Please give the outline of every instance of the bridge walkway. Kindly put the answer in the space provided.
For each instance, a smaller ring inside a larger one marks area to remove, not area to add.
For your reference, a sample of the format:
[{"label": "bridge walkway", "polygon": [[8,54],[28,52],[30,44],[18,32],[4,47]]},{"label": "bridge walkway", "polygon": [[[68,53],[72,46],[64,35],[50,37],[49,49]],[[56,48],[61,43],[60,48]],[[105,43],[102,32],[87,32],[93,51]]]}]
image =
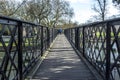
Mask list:
[{"label": "bridge walkway", "polygon": [[67,39],[64,34],[61,34],[60,36],[59,34],[53,44],[53,45],[50,49],[48,54],[34,75],[32,79],[43,80],[96,80],[94,76],[88,68],[84,63],[78,56]]}]

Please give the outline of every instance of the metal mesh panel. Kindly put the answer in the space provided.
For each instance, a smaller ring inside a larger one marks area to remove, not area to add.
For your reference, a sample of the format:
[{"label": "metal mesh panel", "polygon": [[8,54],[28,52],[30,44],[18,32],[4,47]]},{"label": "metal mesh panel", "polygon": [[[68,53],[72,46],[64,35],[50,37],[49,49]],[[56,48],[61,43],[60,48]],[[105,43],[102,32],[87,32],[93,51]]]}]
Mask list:
[{"label": "metal mesh panel", "polygon": [[10,80],[15,79],[16,79],[18,75],[18,65],[17,61],[19,60],[17,60],[18,56],[17,54],[18,48],[17,49],[18,44],[17,32],[18,30],[16,29],[18,29],[16,25],[11,24],[7,25],[9,24],[0,24],[0,78],[1,80],[6,79],[4,80],[12,79]]},{"label": "metal mesh panel", "polygon": [[[93,23],[86,25],[69,29],[67,29],[66,28],[65,33],[70,42],[72,42],[76,48],[77,49],[78,49],[85,58],[86,59],[89,61],[103,78],[103,79],[108,80],[120,80],[120,23],[120,19],[115,19],[111,20],[102,22]],[[75,32],[75,29],[79,29],[79,32]],[[79,46],[76,47],[76,43],[77,45],[79,42]],[[80,48],[77,48],[78,47]]]},{"label": "metal mesh panel", "polygon": [[43,52],[45,52],[55,37],[49,37],[50,34],[52,36],[55,35],[56,37],[57,33],[55,33],[56,30],[54,29],[54,33],[51,31],[49,30],[53,30],[53,29],[49,29],[48,27],[43,27],[43,26],[32,23],[19,20],[15,19],[7,18],[9,17],[4,17],[0,16],[0,80],[20,80],[24,79],[27,75],[27,74],[34,66],[39,59],[40,61],[41,55],[42,54],[43,56]]}]

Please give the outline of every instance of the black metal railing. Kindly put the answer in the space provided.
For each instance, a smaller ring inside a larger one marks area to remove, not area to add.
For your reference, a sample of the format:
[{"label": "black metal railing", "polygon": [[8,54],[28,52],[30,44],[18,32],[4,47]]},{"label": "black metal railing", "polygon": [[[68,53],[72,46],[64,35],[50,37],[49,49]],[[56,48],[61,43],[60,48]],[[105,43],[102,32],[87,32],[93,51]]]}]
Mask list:
[{"label": "black metal railing", "polygon": [[91,24],[81,26],[73,28],[67,29],[66,28],[65,33],[69,41],[75,45],[75,46],[82,54],[95,68],[100,74],[103,78],[105,80],[120,80],[120,19],[112,19],[114,20],[109,20],[102,22],[91,23]]},{"label": "black metal railing", "polygon": [[23,80],[26,76],[27,74],[36,63],[40,59],[43,54],[48,48],[49,47],[51,42],[53,41],[57,34],[56,30],[55,29],[46,27],[32,23],[19,20],[15,19],[13,19],[6,17],[0,16],[0,80]]}]

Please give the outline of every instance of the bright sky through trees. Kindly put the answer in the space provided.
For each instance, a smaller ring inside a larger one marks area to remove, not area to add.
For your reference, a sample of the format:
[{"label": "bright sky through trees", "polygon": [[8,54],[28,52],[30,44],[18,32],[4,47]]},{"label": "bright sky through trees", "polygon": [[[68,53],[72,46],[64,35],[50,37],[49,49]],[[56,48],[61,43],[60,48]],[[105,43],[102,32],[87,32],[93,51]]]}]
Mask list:
[{"label": "bright sky through trees", "polygon": [[[95,3],[95,0],[65,0],[70,2],[70,6],[74,9],[74,15],[72,21],[74,21],[75,23],[75,21],[79,23],[86,23],[88,19],[89,21],[92,17],[93,16],[97,14],[90,8],[92,8],[94,3]],[[108,6],[109,9],[107,17],[108,16],[109,17],[113,15],[118,15],[119,13],[117,9],[117,8],[114,7],[112,1],[113,0],[107,0],[109,1]],[[20,1],[22,0],[18,0]]]},{"label": "bright sky through trees", "polygon": [[[93,0],[67,0],[65,1],[69,1],[71,6],[74,10],[75,15],[74,16],[72,20],[75,21],[79,22],[80,23],[84,23],[88,20],[93,16],[96,14],[92,9],[91,9],[95,1]],[[113,15],[117,15],[118,14],[118,10],[113,6],[112,1],[113,0],[107,0],[109,1],[108,6],[109,10],[108,13],[108,17],[112,16]]]}]

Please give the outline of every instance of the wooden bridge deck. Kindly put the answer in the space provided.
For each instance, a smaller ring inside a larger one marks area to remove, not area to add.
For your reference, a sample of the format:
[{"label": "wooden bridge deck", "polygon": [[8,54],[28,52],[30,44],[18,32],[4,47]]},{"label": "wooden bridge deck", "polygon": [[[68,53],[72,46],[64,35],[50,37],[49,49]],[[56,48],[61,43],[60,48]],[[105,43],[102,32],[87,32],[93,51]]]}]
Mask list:
[{"label": "wooden bridge deck", "polygon": [[33,77],[33,79],[38,80],[96,80],[95,78],[88,68],[80,58],[79,58],[74,50],[66,38],[65,35],[61,34],[63,35],[58,35],[54,43],[52,48],[50,50],[47,56],[43,61],[42,63]]}]

